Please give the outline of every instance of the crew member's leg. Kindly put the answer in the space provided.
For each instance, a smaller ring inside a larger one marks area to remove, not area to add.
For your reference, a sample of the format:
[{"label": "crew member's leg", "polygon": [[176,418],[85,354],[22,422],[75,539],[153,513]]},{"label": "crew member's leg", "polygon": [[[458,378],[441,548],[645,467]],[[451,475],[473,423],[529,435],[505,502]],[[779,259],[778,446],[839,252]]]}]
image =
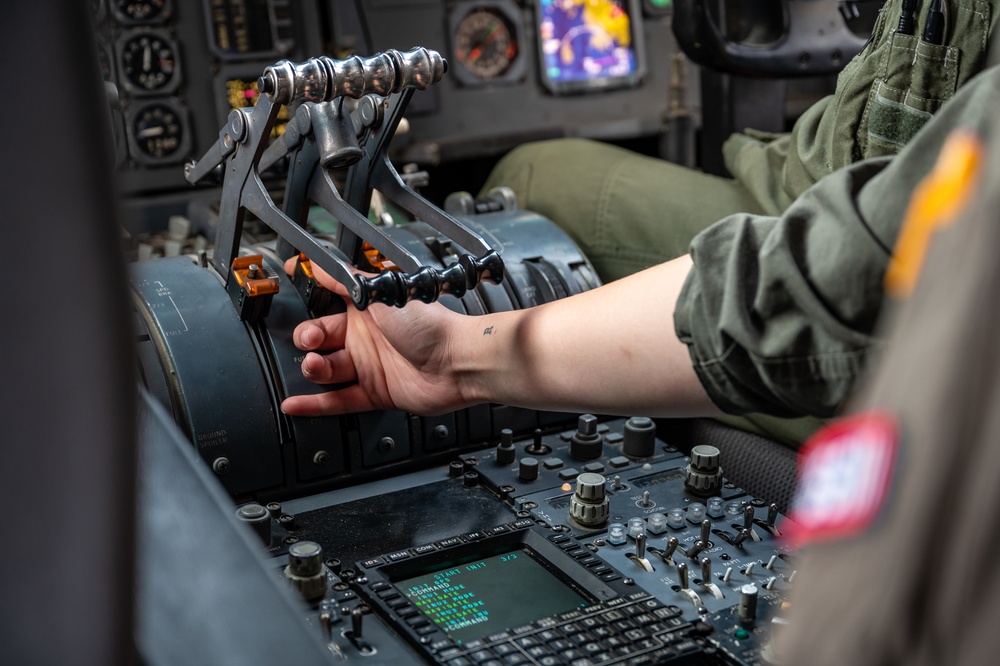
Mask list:
[{"label": "crew member's leg", "polygon": [[580,139],[560,139],[523,145],[505,156],[491,174],[483,190],[502,185],[514,189],[521,207],[549,217],[577,242],[604,281],[610,281],[687,253],[690,240],[706,226],[734,212],[760,212],[759,206],[739,182],[710,175],[603,143]]}]

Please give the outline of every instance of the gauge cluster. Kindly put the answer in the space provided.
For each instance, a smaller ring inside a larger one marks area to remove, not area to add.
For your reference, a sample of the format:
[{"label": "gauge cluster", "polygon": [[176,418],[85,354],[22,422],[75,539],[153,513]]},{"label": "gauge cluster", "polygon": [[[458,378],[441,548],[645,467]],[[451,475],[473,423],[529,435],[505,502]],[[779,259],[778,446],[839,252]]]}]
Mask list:
[{"label": "gauge cluster", "polygon": [[186,107],[177,94],[183,85],[181,49],[169,25],[175,14],[174,0],[92,0],[90,6],[97,30],[98,58],[105,80],[116,84],[121,103],[125,150],[121,166],[132,165],[145,167],[181,163],[190,147],[190,132]]},{"label": "gauge cluster", "polygon": [[[100,67],[105,80],[114,84],[118,94],[114,115],[118,183],[124,195],[123,224],[132,232],[158,231],[166,227],[171,215],[187,215],[191,202],[214,187],[195,190],[183,179],[183,165],[203,152],[214,141],[231,110],[253,105],[257,97],[256,80],[265,67],[283,58],[301,60],[324,53],[322,1],[309,0],[89,0],[90,14],[94,23]],[[274,133],[280,134],[288,119],[282,117]]]},{"label": "gauge cluster", "polygon": [[[690,134],[692,125],[672,122],[697,112],[697,73],[679,56],[670,27],[670,2],[626,0],[88,0],[96,29],[99,61],[105,80],[115,84],[119,97],[116,112],[118,179],[125,198],[124,222],[129,229],[164,229],[172,215],[186,215],[193,199],[211,199],[212,183],[193,189],[183,178],[183,164],[201,154],[215,141],[231,110],[252,106],[258,97],[256,82],[264,68],[282,59],[300,61],[322,54],[337,59],[422,46],[442,53],[450,65],[441,84],[412,98],[407,115],[407,132],[393,140],[394,161],[432,171],[428,197],[460,190],[476,191],[485,179],[485,170],[505,152],[526,141],[566,136],[580,136],[620,142],[644,141],[644,152],[657,153],[662,145],[684,144],[690,137],[664,139],[683,132]],[[283,164],[264,176],[280,188]],[[290,118],[287,108],[273,130],[279,137]]]},{"label": "gauge cluster", "polygon": [[[648,140],[650,152],[659,153],[658,144],[681,144],[691,140],[692,124],[678,127],[670,120],[698,114],[698,72],[680,56],[670,25],[672,2],[630,0],[463,0],[403,3],[380,0],[359,0],[345,5],[357,7],[356,34],[351,34],[350,21],[342,21],[335,33],[338,42],[358,44],[372,52],[418,44],[446,53],[451,67],[431,99],[414,100],[408,136],[397,138],[400,159],[431,166],[501,154],[521,143],[538,139],[573,136],[615,141]],[[685,132],[685,137],[664,138],[671,133]]]}]

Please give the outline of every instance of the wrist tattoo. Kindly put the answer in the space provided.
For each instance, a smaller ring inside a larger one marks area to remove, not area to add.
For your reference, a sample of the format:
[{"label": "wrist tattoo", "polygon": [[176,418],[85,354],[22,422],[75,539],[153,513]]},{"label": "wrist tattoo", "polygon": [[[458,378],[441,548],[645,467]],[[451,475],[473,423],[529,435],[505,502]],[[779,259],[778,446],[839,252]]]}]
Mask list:
[{"label": "wrist tattoo", "polygon": [[486,335],[492,335],[492,333],[494,328],[495,327],[491,326],[484,329],[483,333],[484,337]]}]

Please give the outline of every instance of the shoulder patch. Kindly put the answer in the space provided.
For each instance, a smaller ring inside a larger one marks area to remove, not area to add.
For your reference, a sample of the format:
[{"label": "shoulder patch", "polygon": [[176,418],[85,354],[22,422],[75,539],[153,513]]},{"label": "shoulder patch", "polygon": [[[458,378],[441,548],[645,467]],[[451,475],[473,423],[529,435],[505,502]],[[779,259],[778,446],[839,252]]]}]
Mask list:
[{"label": "shoulder patch", "polygon": [[885,412],[869,412],[844,419],[819,431],[800,451],[798,463],[798,485],[786,526],[786,536],[795,544],[853,536],[867,529],[879,512],[887,496],[892,479],[898,450],[898,426],[895,418]]}]

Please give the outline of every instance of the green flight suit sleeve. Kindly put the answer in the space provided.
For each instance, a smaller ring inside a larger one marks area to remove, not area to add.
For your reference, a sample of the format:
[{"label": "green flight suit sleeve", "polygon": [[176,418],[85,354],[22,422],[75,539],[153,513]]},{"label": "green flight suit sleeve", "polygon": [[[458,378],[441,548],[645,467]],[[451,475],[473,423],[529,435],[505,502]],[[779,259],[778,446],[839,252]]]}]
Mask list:
[{"label": "green flight suit sleeve", "polygon": [[712,400],[727,413],[765,412],[781,416],[812,415],[824,417],[834,414],[882,344],[876,325],[884,301],[882,280],[913,189],[932,169],[943,141],[957,127],[980,129],[1000,103],[1000,68],[993,67],[974,79],[934,116],[896,158],[877,157],[848,166],[823,178],[805,192],[779,217],[739,214],[725,218],[696,236],[690,247],[694,265],[677,302],[674,321],[678,337],[687,344],[695,370]]},{"label": "green flight suit sleeve", "polygon": [[778,214],[821,178],[858,160],[895,155],[946,102],[986,65],[990,36],[998,19],[995,0],[949,0],[949,24],[944,45],[929,44],[920,38],[926,20],[928,1],[918,3],[914,35],[901,34],[896,30],[903,0],[888,0],[881,10],[869,43],[839,74],[835,92],[812,106],[797,120],[790,134],[774,135],[751,131],[731,136],[724,147],[725,164],[732,174],[751,194],[766,214]]}]

